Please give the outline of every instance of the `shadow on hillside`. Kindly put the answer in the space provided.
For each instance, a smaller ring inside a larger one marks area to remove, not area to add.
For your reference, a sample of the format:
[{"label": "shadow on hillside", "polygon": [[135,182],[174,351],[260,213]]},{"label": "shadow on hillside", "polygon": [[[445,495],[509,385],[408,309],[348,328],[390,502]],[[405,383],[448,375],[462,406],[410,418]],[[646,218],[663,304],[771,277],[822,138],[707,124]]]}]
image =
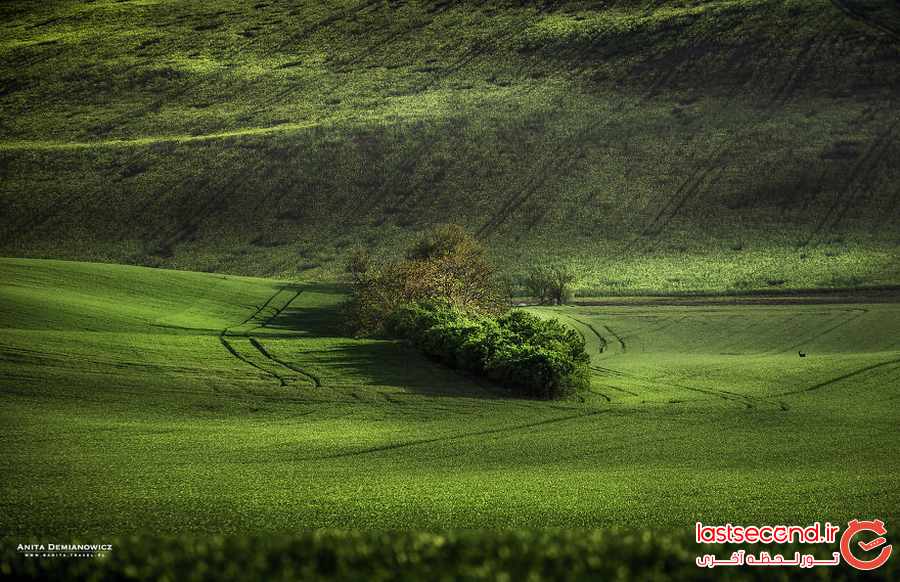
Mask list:
[{"label": "shadow on hillside", "polygon": [[[342,312],[342,303],[347,296],[346,289],[336,285],[318,284],[313,283],[294,286],[289,287],[303,293],[300,297],[265,325],[267,329],[286,331],[307,337],[346,337],[349,332],[343,321]],[[319,303],[313,304],[304,303],[304,295],[309,296],[311,293],[324,296],[323,300]]]},{"label": "shadow on hillside", "polygon": [[[326,338],[336,340],[321,350],[299,350],[297,361],[291,363],[317,370],[324,385],[371,388],[374,395],[383,394],[385,389],[400,388],[419,394],[438,396],[459,396],[496,399],[509,397],[503,389],[483,380],[443,366],[430,360],[414,348],[398,341],[386,340],[360,340],[352,338],[343,318],[343,301],[346,297],[346,290],[338,286],[319,284],[310,284],[301,286],[308,303],[297,300],[266,325],[267,329],[288,332],[287,337],[302,339]],[[321,296],[310,302],[313,293]]]},{"label": "shadow on hillside", "polygon": [[340,384],[370,390],[372,394],[380,394],[388,400],[392,400],[391,396],[384,396],[386,389],[398,388],[420,395],[499,399],[509,397],[502,389],[487,382],[448,368],[430,360],[416,349],[398,341],[364,341],[348,339],[346,343],[334,347],[325,354],[329,371],[335,379],[341,378]]}]

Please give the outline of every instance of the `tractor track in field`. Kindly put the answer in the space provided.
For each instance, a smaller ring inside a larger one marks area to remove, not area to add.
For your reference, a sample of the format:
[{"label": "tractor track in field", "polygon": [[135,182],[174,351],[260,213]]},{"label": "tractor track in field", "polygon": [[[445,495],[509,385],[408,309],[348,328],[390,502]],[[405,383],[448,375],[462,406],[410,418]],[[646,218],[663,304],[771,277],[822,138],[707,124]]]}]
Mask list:
[{"label": "tractor track in field", "polygon": [[[725,390],[720,390],[700,388],[664,381],[626,372],[612,368],[602,366],[590,365],[591,370],[607,376],[611,375],[624,379],[634,380],[646,384],[667,386],[718,397],[730,401],[738,403],[749,409],[755,408],[755,402],[770,402],[764,399],[756,398]],[[606,386],[636,397],[640,394],[610,384],[604,384]],[[784,403],[779,403],[783,410],[787,408]]]},{"label": "tractor track in field", "polygon": [[772,350],[772,353],[777,353],[789,351],[803,347],[811,342],[815,341],[832,332],[851,323],[852,322],[864,316],[868,313],[868,309],[848,309],[845,311],[856,314],[843,319],[821,331],[816,331],[809,337],[805,338],[801,341],[796,342],[784,348]]},{"label": "tractor track in field", "polygon": [[606,353],[606,348],[614,344],[618,346],[618,350],[612,353],[613,355],[625,353],[627,350],[627,346],[623,338],[606,325],[601,325],[615,341],[611,342],[597,329],[591,323],[574,317],[569,315],[563,315],[589,329],[598,339],[601,345],[600,353]]},{"label": "tractor track in field", "polygon": [[187,214],[187,220],[179,220],[176,224],[180,224],[172,235],[164,236],[159,230],[162,239],[161,248],[171,249],[176,245],[191,240],[202,227],[202,217],[216,215],[215,211],[226,208],[231,201],[238,197],[239,189],[246,186],[256,174],[257,170],[265,164],[266,156],[257,156],[255,164],[240,171],[234,171],[222,182],[221,187],[210,187],[204,200],[200,201],[199,208],[192,209]]},{"label": "tractor track in field", "polygon": [[[589,390],[592,394],[599,396],[605,400],[608,403],[612,401],[610,397],[610,396],[607,395],[591,387]],[[582,398],[582,403],[584,400],[582,396]]]},{"label": "tractor track in field", "polygon": [[310,380],[315,388],[320,388],[322,385],[320,379],[316,376],[294,365],[284,361],[273,355],[265,349],[263,345],[254,337],[249,338],[251,344],[265,357],[273,362],[298,373]]},{"label": "tractor track in field", "polygon": [[847,379],[866,373],[873,370],[888,366],[900,364],[900,358],[893,359],[870,365],[819,383],[812,386],[801,389],[781,393],[777,396],[785,396],[811,392],[815,391],[840,382]]},{"label": "tractor track in field", "polygon": [[277,380],[282,387],[287,386],[287,382],[284,377],[272,371],[265,368],[254,362],[239,352],[232,343],[227,340],[224,331],[219,335],[219,339],[224,348],[233,356],[243,362],[261,371],[265,374],[272,377]]},{"label": "tractor track in field", "polygon": [[617,370],[622,375],[627,378],[641,382],[646,384],[655,385],[667,386],[715,397],[740,405],[747,409],[755,409],[757,404],[761,402],[766,403],[766,399],[756,398],[725,390],[718,390],[709,388],[701,388],[690,386],[668,381],[662,381],[640,375],[627,373]]},{"label": "tractor track in field", "polygon": [[254,313],[249,316],[238,325],[243,325],[248,323],[259,315],[274,299],[279,294],[285,289],[281,288],[272,295],[269,296],[262,305],[259,306]]},{"label": "tractor track in field", "polygon": [[[578,136],[589,135],[602,127],[614,117],[623,113],[629,108],[633,111],[640,109],[643,105],[656,97],[664,87],[679,75],[682,65],[690,61],[690,57],[683,55],[676,64],[668,65],[662,73],[655,76],[650,86],[639,95],[636,101],[629,106],[621,102],[611,116],[584,125],[578,132]],[[557,153],[539,174],[544,177],[538,187],[546,180],[546,166],[555,167],[558,174],[562,175],[566,174],[569,168],[578,161],[578,153],[583,150],[580,144],[581,139],[568,139],[569,148],[563,148],[561,155]],[[532,198],[537,186],[523,190],[524,194],[514,195],[493,219],[493,224],[489,221],[481,229],[496,230],[511,215]],[[543,220],[550,208],[545,206],[531,221],[532,226],[538,224]],[[588,53],[596,47],[598,40],[593,40],[587,49]],[[591,203],[596,193],[590,193],[585,204]],[[483,233],[479,231],[478,237],[483,237]],[[582,68],[579,72],[583,73],[586,69]]]},{"label": "tractor track in field", "polygon": [[[558,151],[547,157],[537,171],[531,172],[523,187],[512,193],[499,208],[476,232],[476,237],[483,239],[495,232],[516,212],[524,205],[533,198],[534,194],[544,186],[552,175],[565,175],[578,160],[578,153],[582,150],[580,136],[589,135],[595,132],[605,124],[610,122],[615,116],[611,115],[593,123],[589,123],[580,128],[576,137],[564,141],[562,151]],[[637,109],[645,102],[653,97],[656,85],[654,82],[654,86],[635,103],[631,105],[631,109]],[[549,210],[546,206],[538,215],[533,218],[532,224],[539,224]],[[619,105],[613,113],[622,114],[626,105]],[[669,77],[662,75],[665,79]]]},{"label": "tractor track in field", "polygon": [[302,294],[302,290],[297,290],[293,296],[282,306],[274,311],[272,315],[265,319],[261,324],[254,328],[254,329],[266,327],[270,323],[276,318],[291,304]]},{"label": "tractor track in field", "polygon": [[[476,238],[484,239],[497,230],[514,213],[533,197],[534,193],[540,189],[549,179],[552,173],[551,168],[568,168],[574,161],[578,148],[570,146],[564,153],[561,159],[557,157],[549,157],[534,171],[529,173],[521,188],[517,189],[501,204],[499,208],[475,233]],[[457,72],[487,51],[480,47],[471,51],[469,56],[462,59],[452,66],[444,76]],[[524,32],[533,22],[527,18],[524,23],[518,26],[512,26],[510,30],[494,40],[495,43],[512,37],[516,34]],[[424,85],[420,90],[425,90],[434,84],[437,80],[433,80]],[[524,87],[520,92],[524,94],[529,91]],[[543,214],[534,220],[541,221]],[[579,141],[569,139],[569,144]]]},{"label": "tractor track in field", "polygon": [[[251,335],[252,330],[265,327],[282,313],[302,294],[303,290],[299,289],[281,306],[275,309],[272,314],[267,317],[254,327],[244,332],[234,333],[230,327],[221,330],[218,337],[223,347],[235,358],[261,371],[279,382],[282,387],[289,385],[293,375],[298,374],[311,383],[313,387],[318,388],[322,386],[321,380],[317,376],[306,371],[275,356],[265,348],[258,338]],[[266,299],[254,312],[235,327],[240,327],[259,320],[260,315],[269,307],[278,295],[290,288],[281,287]],[[255,349],[254,353],[265,361],[271,363],[272,369],[252,360],[250,356],[241,352],[234,341],[229,341],[229,338],[245,340]],[[282,369],[290,372],[285,374],[274,371]]]},{"label": "tractor track in field", "polygon": [[628,339],[635,339],[640,337],[641,335],[654,334],[678,325],[688,319],[689,319],[689,315],[683,315],[679,317],[666,317],[660,324],[643,329],[638,330],[635,332],[622,336],[623,340]]},{"label": "tractor track in field", "polygon": [[[803,248],[810,245],[814,247],[820,243],[823,235],[832,232],[839,226],[866,186],[865,180],[871,177],[877,167],[885,157],[891,146],[896,128],[900,125],[900,121],[896,121],[873,140],[863,155],[859,157],[831,204],[808,237],[799,244],[797,248]],[[865,182],[855,187],[859,181]]]},{"label": "tractor track in field", "polygon": [[385,37],[372,44],[366,45],[365,52],[339,62],[334,63],[339,67],[344,67],[337,72],[348,72],[352,70],[351,66],[360,64],[367,59],[372,57],[378,50],[393,43],[401,38],[425,29],[432,25],[438,17],[444,13],[448,8],[449,4],[437,10],[428,12],[430,17],[414,23],[409,26],[391,34],[389,30],[391,25],[389,24],[381,28],[389,32]]},{"label": "tractor track in field", "polygon": [[610,410],[595,410],[587,412],[559,417],[507,427],[460,433],[443,437],[407,441],[334,454],[311,457],[303,457],[297,460],[311,461],[316,460],[326,460],[353,457],[411,447],[421,445],[439,443],[447,443],[468,438],[474,437],[516,432],[533,428],[596,416]]},{"label": "tractor track in field", "polygon": [[[601,386],[635,397],[641,396],[637,393],[611,384],[601,384]],[[591,367],[591,369],[596,371],[605,370],[601,368]]]},{"label": "tractor track in field", "polygon": [[[584,124],[578,131],[576,137],[565,141],[561,150],[553,152],[540,166],[538,170],[531,172],[523,187],[513,192],[493,215],[476,232],[476,238],[483,239],[495,232],[516,212],[524,205],[533,198],[534,194],[546,183],[555,169],[555,175],[565,175],[578,160],[578,153],[583,150],[579,137],[593,133],[608,123],[627,108],[634,110],[639,108],[645,103],[656,96],[660,88],[676,76],[678,69],[688,58],[684,58],[677,66],[672,66],[656,77],[650,87],[640,95],[636,102],[628,106],[621,102],[610,116],[593,118],[592,122]],[[532,224],[539,224],[544,218],[549,209],[546,205],[532,220]],[[530,25],[530,21],[520,30],[524,31]]]},{"label": "tractor track in field", "polygon": [[281,43],[281,50],[287,50],[292,48],[294,44],[307,38],[322,29],[332,24],[352,17],[374,6],[382,4],[382,0],[366,0],[360,3],[331,14],[317,21],[306,27],[298,33],[291,35]]},{"label": "tractor track in field", "polygon": [[872,18],[868,15],[852,6],[847,2],[843,0],[831,0],[831,3],[850,18],[858,21],[873,29],[881,32],[889,36],[895,40],[900,41],[900,31],[894,29]]},{"label": "tractor track in field", "polygon": [[[428,90],[440,81],[458,72],[468,65],[487,53],[490,47],[480,42],[473,44],[465,51],[461,57],[447,67],[440,70],[438,75],[434,75],[429,79],[415,89],[416,92],[422,92]],[[491,38],[491,42],[496,46],[502,46],[503,42],[526,30],[533,23],[530,18],[526,18],[523,23],[517,23],[510,26],[508,30]]]},{"label": "tractor track in field", "polygon": [[[605,376],[616,376],[620,378],[634,380],[646,384],[667,386],[698,393],[714,396],[743,405],[746,409],[754,409],[758,403],[774,404],[769,399],[750,396],[727,390],[721,390],[702,388],[666,381],[662,381],[636,374],[626,372],[612,368],[592,364],[588,367],[593,371]],[[592,326],[571,316],[566,316],[587,327],[603,341],[608,341]],[[610,384],[603,385],[612,388],[633,396],[639,396],[639,394]],[[781,410],[789,410],[788,404],[780,401],[775,401]],[[615,334],[616,338],[624,345],[624,340]],[[608,326],[603,327],[614,334]]]},{"label": "tractor track in field", "polygon": [[[660,236],[689,203],[708,187],[715,183],[721,175],[732,149],[742,136],[750,132],[750,125],[745,125],[737,129],[733,138],[724,137],[714,144],[706,158],[706,162],[696,166],[668,198],[646,226],[642,230],[626,247],[622,254],[627,254],[637,246],[638,252],[648,252],[654,250],[660,242]],[[776,90],[766,106],[760,123],[765,123],[777,113],[777,108],[789,102],[795,92],[799,80],[815,60],[815,56],[837,36],[837,19],[830,30],[824,31],[810,41],[795,60],[785,80]]]},{"label": "tractor track in field", "polygon": [[[426,27],[432,23],[434,18],[425,22],[420,23],[389,36],[386,40],[382,40],[374,45],[364,55],[357,55],[342,61],[328,61],[334,68],[334,73],[343,73],[352,71],[351,65],[358,64],[370,56],[375,49],[380,48],[401,37],[412,32]],[[320,29],[328,25],[354,16],[380,3],[376,0],[364,2],[356,6],[351,7],[325,18],[301,31],[298,36],[305,39]],[[294,85],[285,88],[277,92],[256,108],[256,112],[262,112],[268,104],[280,102],[297,91],[298,87]],[[382,26],[378,31],[390,29],[390,24]]]},{"label": "tractor track in field", "polygon": [[[613,353],[613,355],[622,354],[626,353],[628,348],[624,338],[617,333],[611,328],[607,325],[603,324],[602,327],[605,330],[613,337],[619,349]],[[589,327],[595,334],[598,333],[594,327],[589,325]]]}]

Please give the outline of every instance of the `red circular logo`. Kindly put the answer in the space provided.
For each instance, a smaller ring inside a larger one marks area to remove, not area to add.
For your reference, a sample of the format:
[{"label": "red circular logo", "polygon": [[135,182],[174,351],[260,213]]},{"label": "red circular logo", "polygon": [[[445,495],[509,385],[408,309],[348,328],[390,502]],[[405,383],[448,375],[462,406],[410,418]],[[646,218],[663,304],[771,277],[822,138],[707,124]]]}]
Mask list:
[{"label": "red circular logo", "polygon": [[[883,565],[889,558],[892,552],[892,545],[884,545],[887,540],[883,536],[887,533],[882,520],[861,521],[854,519],[848,523],[848,527],[842,535],[840,543],[841,554],[845,562],[858,570],[874,570]],[[858,545],[862,550],[867,552],[882,546],[881,552],[875,557],[867,560],[857,558],[851,551],[851,541],[856,534],[864,531],[873,532],[878,537],[868,542],[859,541]]]}]

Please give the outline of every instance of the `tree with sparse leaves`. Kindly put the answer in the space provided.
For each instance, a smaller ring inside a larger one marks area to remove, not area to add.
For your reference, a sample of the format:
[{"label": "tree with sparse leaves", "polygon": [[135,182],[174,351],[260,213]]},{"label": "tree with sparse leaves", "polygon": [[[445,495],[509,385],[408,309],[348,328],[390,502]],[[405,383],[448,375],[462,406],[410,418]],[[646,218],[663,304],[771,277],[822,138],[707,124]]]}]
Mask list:
[{"label": "tree with sparse leaves", "polygon": [[524,280],[524,284],[530,295],[536,299],[542,304],[549,304],[562,305],[570,301],[573,293],[573,287],[577,281],[577,277],[572,269],[565,265],[549,265],[538,267],[528,273]]},{"label": "tree with sparse leaves", "polygon": [[496,270],[487,259],[483,246],[460,225],[442,225],[429,230],[408,250],[404,259],[376,265],[367,251],[359,249],[352,254],[347,266],[354,292],[346,308],[351,326],[357,335],[373,335],[381,333],[388,318],[401,306],[423,301],[439,299],[463,311],[485,315],[498,315],[507,309],[506,297]]}]

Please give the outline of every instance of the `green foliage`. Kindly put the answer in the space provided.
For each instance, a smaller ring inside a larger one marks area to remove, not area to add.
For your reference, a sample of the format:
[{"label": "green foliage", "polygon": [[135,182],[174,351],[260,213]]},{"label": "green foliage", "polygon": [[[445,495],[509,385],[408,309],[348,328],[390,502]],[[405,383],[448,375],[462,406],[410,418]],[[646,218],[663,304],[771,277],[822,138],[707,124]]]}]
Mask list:
[{"label": "green foliage", "polygon": [[485,255],[484,248],[459,225],[445,225],[429,229],[407,253],[406,259],[373,266],[367,251],[354,250],[347,268],[352,284],[352,295],[346,307],[348,323],[357,336],[376,335],[382,332],[385,324],[398,308],[412,303],[426,301],[442,301],[459,308],[476,314],[497,314],[506,309],[503,284]]},{"label": "green foliage", "polygon": [[573,395],[589,385],[588,357],[583,338],[574,330],[555,320],[544,320],[524,311],[513,311],[498,319],[468,314],[446,303],[436,302],[418,303],[401,307],[389,321],[388,328],[396,336],[406,338],[431,357],[449,366],[485,376],[509,389],[518,396],[542,399],[558,399]]},{"label": "green foliage", "polygon": [[[0,575],[22,580],[155,580],[226,581],[365,580],[369,581],[472,580],[553,581],[557,580],[664,581],[708,579],[709,573],[696,567],[695,556],[710,552],[725,560],[736,547],[695,544],[689,527],[676,532],[646,528],[608,528],[601,530],[542,530],[526,529],[447,531],[368,531],[322,530],[263,536],[158,536],[150,535],[104,538],[114,549],[103,559],[30,558],[17,551],[13,539],[0,546]],[[822,580],[820,569],[743,567],[716,569],[715,580]],[[889,580],[898,573],[900,561],[892,559],[878,571],[867,573],[844,566],[828,570],[830,580]],[[831,547],[791,545],[753,547],[754,556],[763,551],[791,556],[796,551],[829,560]]]},{"label": "green foliage", "polygon": [[462,226],[455,224],[446,224],[437,226],[429,230],[408,250],[406,255],[409,260],[417,261],[472,254],[473,250],[477,254],[483,253],[483,249]]},{"label": "green foliage", "polygon": [[577,276],[569,265],[550,265],[548,266],[540,266],[533,269],[525,276],[523,282],[528,294],[536,299],[542,304],[562,305],[570,301],[574,293],[574,286],[577,281]]}]

